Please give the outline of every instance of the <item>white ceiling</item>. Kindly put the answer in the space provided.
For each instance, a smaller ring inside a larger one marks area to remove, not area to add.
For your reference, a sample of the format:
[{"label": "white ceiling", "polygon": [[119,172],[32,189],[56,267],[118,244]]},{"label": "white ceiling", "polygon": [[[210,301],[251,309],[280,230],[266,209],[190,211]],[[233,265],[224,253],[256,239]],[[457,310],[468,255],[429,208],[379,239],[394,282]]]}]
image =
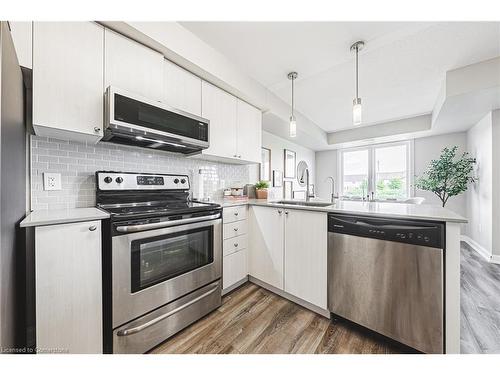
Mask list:
[{"label": "white ceiling", "polygon": [[363,124],[372,124],[431,112],[435,102],[446,71],[495,57],[500,55],[500,23],[445,22],[433,23],[395,22],[182,22],[181,24],[225,56],[248,74],[290,104],[290,82],[286,77],[288,72],[294,70],[300,74],[296,84],[296,109],[328,132],[352,128],[351,111],[354,94],[354,59],[348,48],[355,41],[361,39],[367,43],[359,58],[360,72],[360,93],[363,103]]}]

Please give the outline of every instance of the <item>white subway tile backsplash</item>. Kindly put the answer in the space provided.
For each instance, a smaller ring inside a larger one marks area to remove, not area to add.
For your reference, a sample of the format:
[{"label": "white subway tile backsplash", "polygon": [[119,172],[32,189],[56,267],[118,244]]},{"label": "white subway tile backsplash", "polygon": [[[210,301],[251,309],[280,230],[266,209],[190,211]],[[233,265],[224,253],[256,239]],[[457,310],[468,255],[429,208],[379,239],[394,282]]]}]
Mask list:
[{"label": "white subway tile backsplash", "polygon": [[[258,169],[243,165],[238,165],[219,163],[190,158],[161,151],[150,150],[101,142],[95,145],[35,136],[31,137],[31,150],[32,156],[31,171],[32,209],[53,209],[95,206],[95,172],[99,170],[107,170],[131,172],[166,173],[174,173],[190,175],[191,189],[195,198],[204,198],[217,199],[222,197],[222,190],[233,185],[242,185],[255,182],[254,170]],[[47,171],[61,173],[62,190],[56,191],[43,191],[43,173]]]}]

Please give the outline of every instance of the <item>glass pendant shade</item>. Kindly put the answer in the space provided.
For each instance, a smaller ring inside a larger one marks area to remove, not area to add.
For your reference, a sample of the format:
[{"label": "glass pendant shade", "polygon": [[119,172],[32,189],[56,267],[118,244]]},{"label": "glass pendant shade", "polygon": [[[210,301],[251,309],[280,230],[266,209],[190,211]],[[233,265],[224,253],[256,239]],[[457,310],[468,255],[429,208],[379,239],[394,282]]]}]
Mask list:
[{"label": "glass pendant shade", "polygon": [[362,110],[361,99],[359,98],[353,100],[353,124],[356,125],[360,125],[362,122]]},{"label": "glass pendant shade", "polygon": [[296,121],[294,117],[295,116],[291,116],[290,118],[289,129],[289,136],[293,138],[297,136],[297,126]]}]

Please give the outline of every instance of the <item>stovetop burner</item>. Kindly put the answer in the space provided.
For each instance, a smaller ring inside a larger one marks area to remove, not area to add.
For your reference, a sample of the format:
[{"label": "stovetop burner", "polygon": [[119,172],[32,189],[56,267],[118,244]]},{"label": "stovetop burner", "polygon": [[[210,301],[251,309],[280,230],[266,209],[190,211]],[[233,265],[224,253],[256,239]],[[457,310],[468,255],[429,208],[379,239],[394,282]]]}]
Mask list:
[{"label": "stovetop burner", "polygon": [[128,219],[173,215],[198,212],[210,210],[219,209],[220,205],[189,200],[189,191],[190,185],[188,176],[184,175],[154,174],[142,174],[123,172],[98,171],[96,175],[97,189],[96,196],[97,206],[111,214],[112,219]]}]

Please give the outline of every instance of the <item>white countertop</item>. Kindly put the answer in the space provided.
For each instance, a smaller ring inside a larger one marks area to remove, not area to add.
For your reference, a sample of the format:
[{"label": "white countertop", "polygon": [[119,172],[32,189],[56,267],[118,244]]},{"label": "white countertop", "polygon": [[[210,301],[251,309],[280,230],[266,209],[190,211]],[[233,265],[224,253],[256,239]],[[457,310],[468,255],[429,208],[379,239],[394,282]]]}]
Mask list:
[{"label": "white countertop", "polygon": [[92,207],[90,208],[78,208],[54,210],[39,210],[33,211],[29,214],[26,217],[20,224],[21,227],[28,227],[70,223],[94,220],[100,220],[109,218],[109,214],[97,208]]},{"label": "white countertop", "polygon": [[258,199],[249,199],[248,201],[238,202],[216,201],[224,207],[227,207],[244,204],[277,207],[282,207],[290,209],[295,209],[324,212],[341,213],[357,215],[364,215],[391,218],[429,220],[462,223],[467,223],[467,219],[450,210],[436,205],[424,204],[418,205],[414,204],[383,202],[345,201],[339,200],[333,205],[322,207],[303,206],[279,204],[274,201],[270,201]]}]

